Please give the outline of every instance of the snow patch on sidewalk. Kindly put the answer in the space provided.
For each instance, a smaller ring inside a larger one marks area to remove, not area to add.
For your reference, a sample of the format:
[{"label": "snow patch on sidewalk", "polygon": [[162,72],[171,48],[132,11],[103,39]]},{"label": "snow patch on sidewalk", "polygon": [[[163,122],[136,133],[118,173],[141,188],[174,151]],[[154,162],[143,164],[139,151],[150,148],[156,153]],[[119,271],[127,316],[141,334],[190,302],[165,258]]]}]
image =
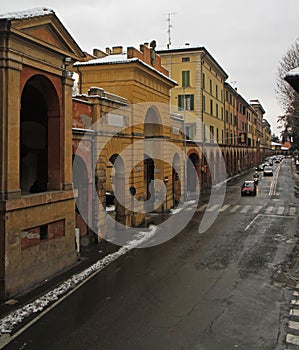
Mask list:
[{"label": "snow patch on sidewalk", "polygon": [[56,301],[61,297],[72,290],[89,277],[95,273],[100,271],[121,256],[135,248],[155,235],[157,227],[151,224],[148,231],[142,231],[137,234],[135,238],[130,241],[116,252],[105,256],[103,259],[99,260],[90,267],[79,273],[74,275],[62,283],[56,288],[52,290],[28,304],[10,313],[1,319],[0,320],[0,335],[7,333],[11,333],[16,325],[22,322],[26,318],[31,315],[42,311],[50,304]]}]

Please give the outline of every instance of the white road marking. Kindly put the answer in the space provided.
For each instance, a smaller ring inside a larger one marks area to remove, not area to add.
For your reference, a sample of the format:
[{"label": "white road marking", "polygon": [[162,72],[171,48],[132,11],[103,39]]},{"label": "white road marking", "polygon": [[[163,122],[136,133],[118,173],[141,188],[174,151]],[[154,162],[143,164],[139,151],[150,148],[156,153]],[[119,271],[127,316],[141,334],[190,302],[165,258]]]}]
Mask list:
[{"label": "white road marking", "polygon": [[198,212],[203,210],[207,207],[207,203],[202,205],[197,209]]},{"label": "white road marking", "polygon": [[241,211],[241,213],[247,213],[248,211],[251,207],[250,205],[246,205],[246,207],[245,205]]},{"label": "white road marking", "polygon": [[255,207],[255,209],[253,211],[254,214],[260,213],[259,212],[262,208],[262,206],[259,206]]},{"label": "white road marking", "polygon": [[207,209],[207,211],[215,211],[217,208],[218,210],[219,204],[216,204],[212,206]]},{"label": "white road marking", "polygon": [[295,309],[291,309],[290,311],[290,315],[295,316],[299,316],[299,310]]},{"label": "white road marking", "polygon": [[289,321],[289,325],[288,323],[289,328],[297,330],[299,330],[299,322],[293,321]]},{"label": "white road marking", "polygon": [[291,334],[287,334],[286,342],[290,344],[299,345],[299,336],[298,336]]},{"label": "white road marking", "polygon": [[[294,217],[284,215],[264,214],[260,214],[256,215],[254,219],[247,225],[244,231],[247,231],[250,227],[257,219],[258,218],[261,216],[271,217],[276,218],[294,219]],[[298,304],[299,306],[299,301]]]},{"label": "white road marking", "polygon": [[289,215],[294,216],[292,215],[296,215],[296,207],[290,207],[289,210]]},{"label": "white road marking", "polygon": [[282,206],[278,207],[277,211],[277,215],[278,214],[280,215],[284,213],[285,207],[280,207]]},{"label": "white road marking", "polygon": [[265,212],[266,214],[270,214],[274,208],[273,206],[270,206],[266,208]]},{"label": "white road marking", "polygon": [[219,211],[219,212],[223,212],[224,211],[231,206],[228,204],[227,204],[223,206],[222,207]]},{"label": "white road marking", "polygon": [[240,207],[240,205],[236,205],[230,209],[230,213],[236,212]]}]

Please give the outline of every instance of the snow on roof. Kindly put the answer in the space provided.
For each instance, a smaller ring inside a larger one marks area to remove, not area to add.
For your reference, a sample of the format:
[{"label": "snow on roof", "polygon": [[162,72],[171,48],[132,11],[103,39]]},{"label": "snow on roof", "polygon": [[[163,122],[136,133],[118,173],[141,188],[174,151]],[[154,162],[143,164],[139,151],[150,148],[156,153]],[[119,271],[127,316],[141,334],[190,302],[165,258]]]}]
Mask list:
[{"label": "snow on roof", "polygon": [[93,59],[88,61],[79,61],[75,62],[73,66],[85,66],[92,65],[113,64],[121,64],[125,63],[138,62],[142,64],[152,70],[164,77],[168,80],[171,81],[177,85],[177,82],[159,71],[157,69],[138,58],[132,58],[128,59],[126,53],[122,54],[114,54],[106,56],[107,57]]},{"label": "snow on roof", "polygon": [[101,58],[98,58],[83,62],[77,62],[73,65],[75,66],[92,65],[106,64],[123,63],[127,63],[136,61],[140,60],[138,58],[134,58],[128,59],[126,54],[115,54],[113,55],[109,55],[105,57]]},{"label": "snow on roof", "polygon": [[287,73],[287,76],[291,77],[291,76],[295,77],[293,76],[299,76],[299,67],[298,67],[296,68],[295,68],[291,70]]},{"label": "snow on roof", "polygon": [[55,14],[53,10],[48,8],[43,7],[41,8],[35,8],[22,11],[12,12],[11,12],[4,14],[0,14],[0,19],[16,20],[21,19],[25,19],[35,17],[43,16],[53,14]]}]

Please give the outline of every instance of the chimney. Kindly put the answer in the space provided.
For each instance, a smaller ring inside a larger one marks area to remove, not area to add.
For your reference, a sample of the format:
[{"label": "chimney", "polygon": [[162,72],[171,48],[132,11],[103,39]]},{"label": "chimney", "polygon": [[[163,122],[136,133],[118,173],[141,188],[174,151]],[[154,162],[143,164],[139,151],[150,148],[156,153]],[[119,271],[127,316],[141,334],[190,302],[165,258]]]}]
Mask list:
[{"label": "chimney", "polygon": [[114,46],[116,47],[112,47],[112,53],[113,55],[118,54],[122,54],[123,52],[123,47],[121,46]]},{"label": "chimney", "polygon": [[94,48],[93,51],[93,56],[94,56],[98,58],[102,58],[107,56],[104,52],[96,48]]},{"label": "chimney", "polygon": [[106,47],[105,51],[107,55],[110,55],[111,53],[111,49],[108,47]]}]

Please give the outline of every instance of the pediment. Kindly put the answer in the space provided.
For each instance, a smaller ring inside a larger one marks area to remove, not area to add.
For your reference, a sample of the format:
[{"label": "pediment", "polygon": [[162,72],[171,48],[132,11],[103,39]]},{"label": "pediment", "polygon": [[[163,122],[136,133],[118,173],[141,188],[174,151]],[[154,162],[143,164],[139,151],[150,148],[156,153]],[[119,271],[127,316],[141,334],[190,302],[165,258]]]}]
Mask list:
[{"label": "pediment", "polygon": [[63,25],[59,20],[54,13],[45,16],[41,16],[11,20],[12,27],[10,28],[17,30],[19,34],[23,33],[27,38],[30,37],[30,39],[37,42],[42,45],[49,47],[60,52],[64,52],[66,55],[71,56],[77,59],[84,57],[84,54],[78,45]]}]

